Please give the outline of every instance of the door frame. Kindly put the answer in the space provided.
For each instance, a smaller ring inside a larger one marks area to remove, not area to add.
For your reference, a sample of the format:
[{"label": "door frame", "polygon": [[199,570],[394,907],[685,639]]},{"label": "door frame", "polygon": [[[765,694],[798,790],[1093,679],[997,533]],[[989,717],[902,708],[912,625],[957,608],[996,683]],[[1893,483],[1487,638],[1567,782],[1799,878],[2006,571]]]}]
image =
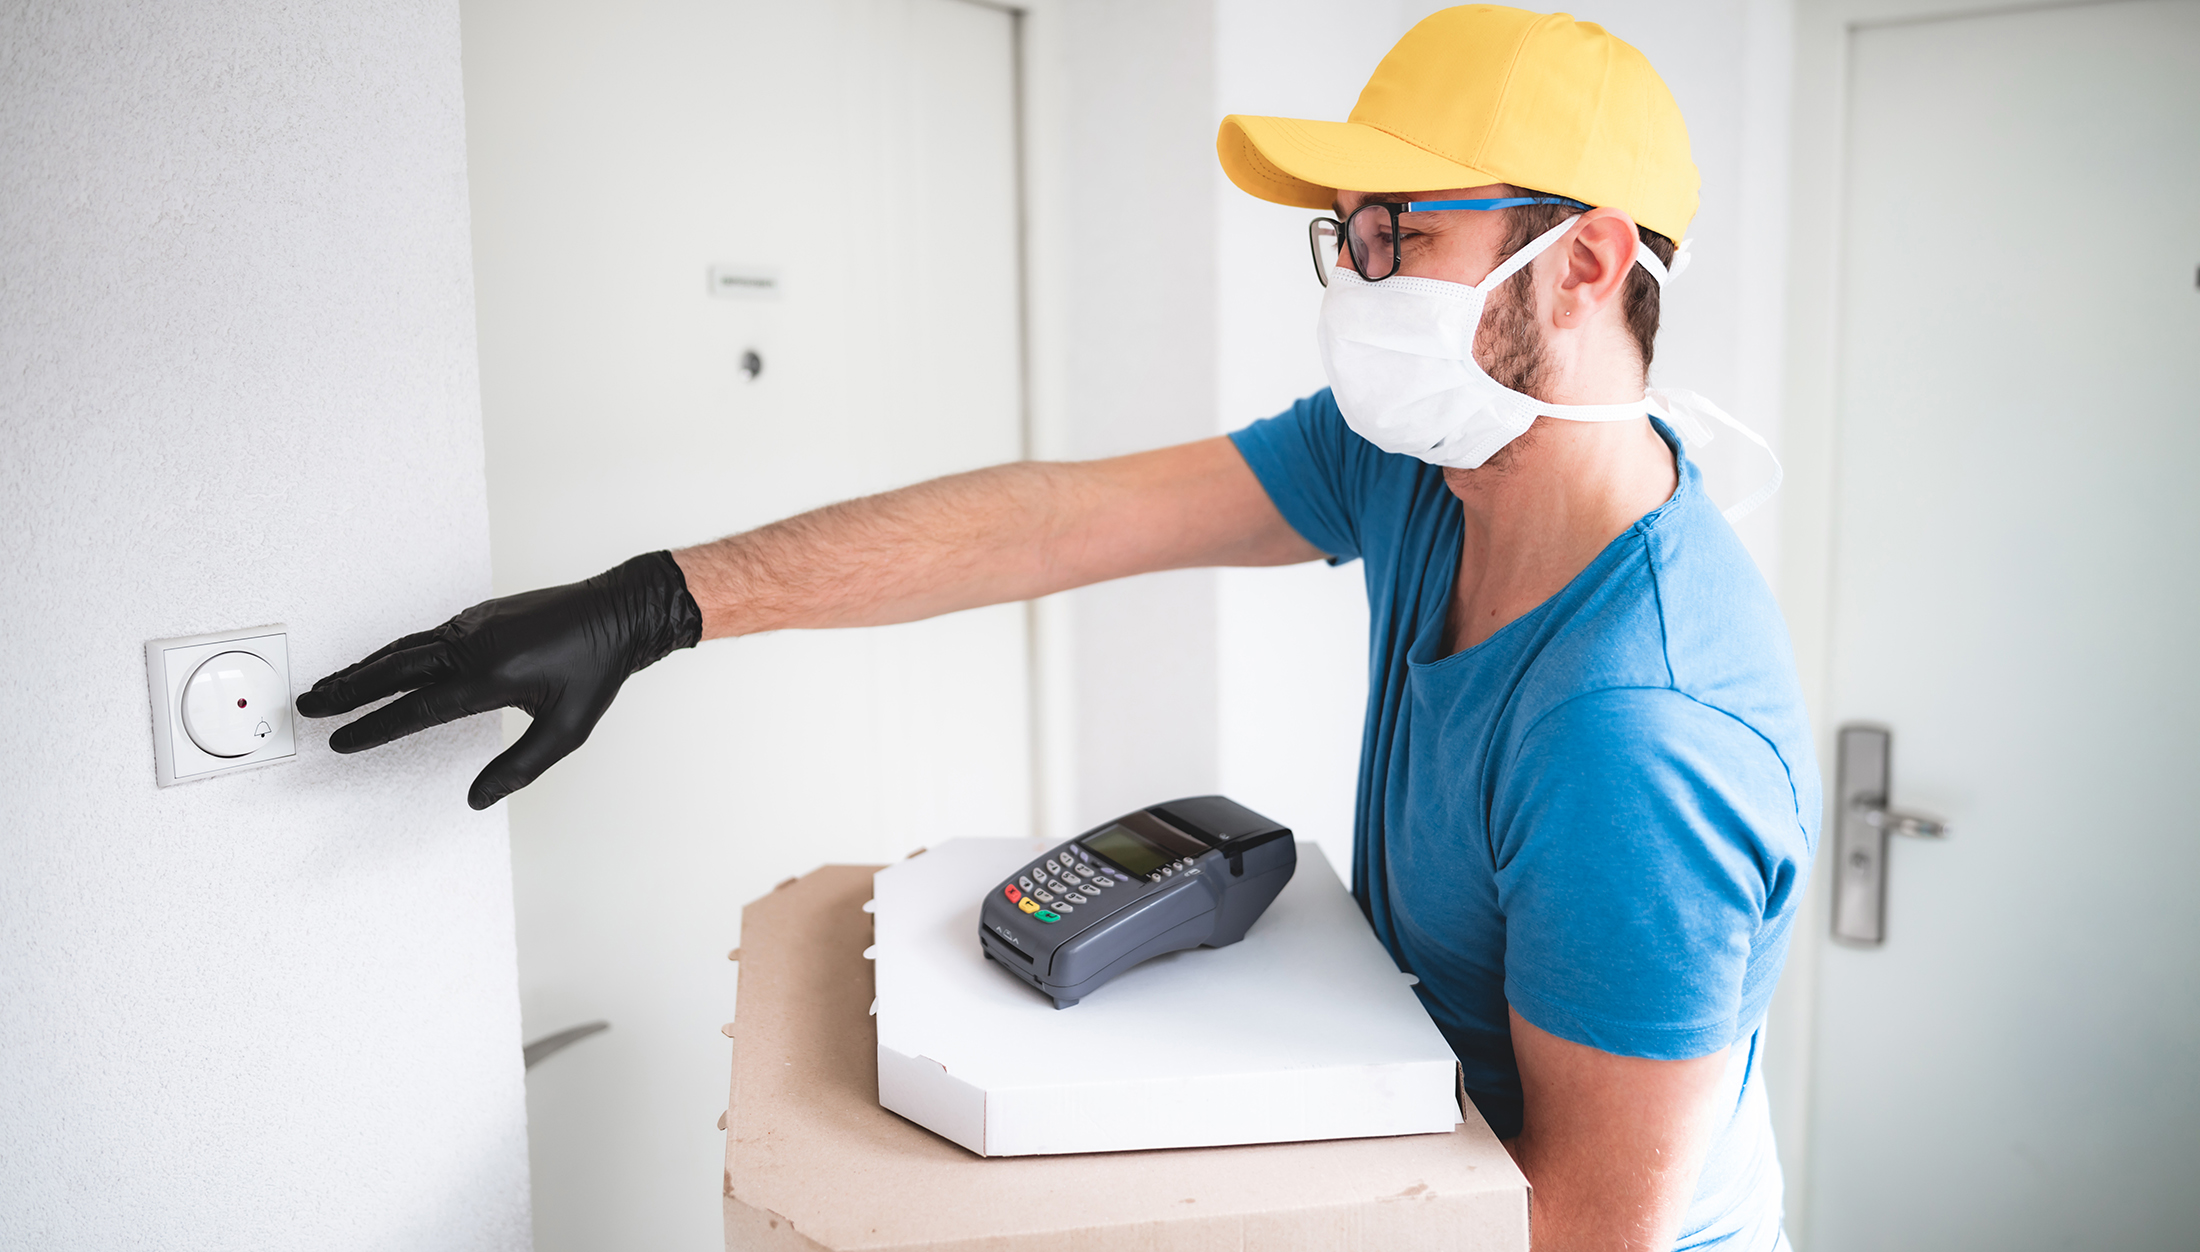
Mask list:
[{"label": "door frame", "polygon": [[[1069,192],[1063,162],[1069,101],[1063,74],[1055,71],[1069,55],[1061,0],[969,0],[1008,12],[1013,22],[1019,171],[1018,233],[1022,287],[1023,459],[1062,460],[1071,445],[1066,373],[1069,338],[1070,283],[1059,259],[1070,242],[1064,227]],[[1075,834],[1075,689],[1073,620],[1064,597],[1056,595],[1025,602],[1034,835],[1056,842]]]},{"label": "door frame", "polygon": [[[1061,166],[1066,101],[1060,74],[1032,73],[1035,66],[1057,66],[1066,55],[1062,0],[960,0],[1007,16],[1011,24],[1019,313],[1019,460],[1060,459],[1069,445],[1067,403],[1061,380],[1067,343],[1068,283],[1053,259],[1067,243],[1053,224],[1065,220],[1058,209],[1067,196]],[[1071,618],[1060,595],[1025,601],[1026,678],[1032,832],[1055,842],[1074,834],[1074,722]]]},{"label": "door frame", "polygon": [[[1798,0],[1794,9],[1788,226],[1786,334],[1782,439],[1788,465],[1781,506],[1778,593],[1788,623],[1822,768],[1834,760],[1836,728],[1826,713],[1831,677],[1838,430],[1843,210],[1848,162],[1851,42],[1856,32],[1875,27],[2123,3],[2117,0]],[[1812,886],[1798,918],[1786,969],[1770,1015],[1767,1064],[1777,1077],[1770,1092],[1786,1184],[1788,1230],[1800,1250],[1810,1203],[1810,1128],[1820,961],[1828,943],[1832,877],[1827,865],[1834,797],[1829,787]]]}]

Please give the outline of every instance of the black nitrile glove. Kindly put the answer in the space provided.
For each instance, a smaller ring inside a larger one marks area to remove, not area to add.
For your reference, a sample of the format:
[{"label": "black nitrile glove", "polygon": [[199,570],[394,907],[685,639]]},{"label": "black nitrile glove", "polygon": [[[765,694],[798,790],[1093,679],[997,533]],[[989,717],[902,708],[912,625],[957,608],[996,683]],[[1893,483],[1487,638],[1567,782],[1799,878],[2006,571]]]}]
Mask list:
[{"label": "black nitrile glove", "polygon": [[362,751],[451,720],[506,707],[519,707],[535,719],[525,733],[481,772],[468,792],[471,808],[484,809],[534,780],[585,741],[628,677],[678,648],[693,647],[700,639],[702,615],[669,551],[641,555],[585,581],[484,601],[434,629],[400,638],[353,665],[322,679],[296,700],[297,712],[306,717],[334,717],[404,690],[412,693],[334,732],[329,745],[340,754]]}]

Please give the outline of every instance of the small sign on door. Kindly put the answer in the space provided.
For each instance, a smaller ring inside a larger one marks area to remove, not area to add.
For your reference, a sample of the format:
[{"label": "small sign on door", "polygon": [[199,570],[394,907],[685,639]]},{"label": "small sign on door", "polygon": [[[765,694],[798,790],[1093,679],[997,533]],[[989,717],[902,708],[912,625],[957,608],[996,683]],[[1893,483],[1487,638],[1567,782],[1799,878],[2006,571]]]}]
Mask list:
[{"label": "small sign on door", "polygon": [[737,299],[777,299],[780,291],[780,278],[775,268],[731,263],[715,263],[707,269],[708,292],[714,297]]}]

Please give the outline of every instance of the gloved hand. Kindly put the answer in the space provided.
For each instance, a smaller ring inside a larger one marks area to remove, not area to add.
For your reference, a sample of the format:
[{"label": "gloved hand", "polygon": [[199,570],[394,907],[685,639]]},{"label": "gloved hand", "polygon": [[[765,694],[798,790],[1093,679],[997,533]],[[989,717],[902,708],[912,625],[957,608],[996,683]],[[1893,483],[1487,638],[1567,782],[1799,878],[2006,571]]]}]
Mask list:
[{"label": "gloved hand", "polygon": [[481,772],[468,792],[471,808],[483,809],[528,784],[585,741],[628,677],[678,648],[694,647],[701,635],[702,616],[680,569],[667,550],[639,556],[585,581],[484,601],[436,628],[397,639],[359,662],[318,681],[295,701],[298,713],[307,717],[336,716],[404,690],[412,693],[335,731],[329,745],[339,753],[359,752],[463,716],[517,706],[535,718],[525,733]]}]

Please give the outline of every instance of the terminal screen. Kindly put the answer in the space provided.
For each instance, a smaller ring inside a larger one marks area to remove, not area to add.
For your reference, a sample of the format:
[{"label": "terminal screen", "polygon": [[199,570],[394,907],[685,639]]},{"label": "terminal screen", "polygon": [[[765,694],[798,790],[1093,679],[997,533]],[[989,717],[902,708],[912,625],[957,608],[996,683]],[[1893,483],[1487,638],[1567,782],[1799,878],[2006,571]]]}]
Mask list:
[{"label": "terminal screen", "polygon": [[1166,851],[1120,824],[1115,824],[1080,840],[1084,846],[1118,865],[1130,874],[1144,876],[1177,859],[1175,855]]}]

